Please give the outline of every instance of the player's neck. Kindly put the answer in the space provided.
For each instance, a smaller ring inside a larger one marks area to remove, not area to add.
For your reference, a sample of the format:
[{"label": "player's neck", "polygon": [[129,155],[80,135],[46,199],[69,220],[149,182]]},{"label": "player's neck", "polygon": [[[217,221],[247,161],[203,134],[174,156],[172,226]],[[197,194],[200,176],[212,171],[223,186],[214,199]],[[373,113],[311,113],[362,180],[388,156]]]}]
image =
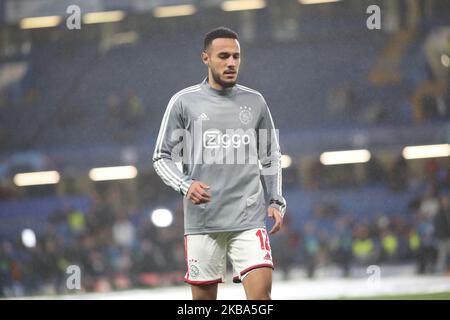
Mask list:
[{"label": "player's neck", "polygon": [[213,77],[209,76],[208,77],[208,83],[210,87],[214,89],[219,91],[223,91],[225,88],[221,85],[218,83],[214,81]]}]

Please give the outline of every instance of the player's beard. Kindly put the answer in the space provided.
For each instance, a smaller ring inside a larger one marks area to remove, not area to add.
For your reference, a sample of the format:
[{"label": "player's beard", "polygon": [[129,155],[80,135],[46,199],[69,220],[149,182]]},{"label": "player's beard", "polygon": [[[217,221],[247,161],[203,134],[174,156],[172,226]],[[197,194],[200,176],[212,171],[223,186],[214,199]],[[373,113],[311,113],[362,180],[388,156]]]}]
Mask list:
[{"label": "player's beard", "polygon": [[211,73],[213,78],[216,83],[220,85],[224,88],[229,88],[233,87],[236,83],[237,79],[237,70],[236,73],[236,80],[234,81],[225,81],[221,79],[221,74],[217,72],[213,69],[211,69]]}]

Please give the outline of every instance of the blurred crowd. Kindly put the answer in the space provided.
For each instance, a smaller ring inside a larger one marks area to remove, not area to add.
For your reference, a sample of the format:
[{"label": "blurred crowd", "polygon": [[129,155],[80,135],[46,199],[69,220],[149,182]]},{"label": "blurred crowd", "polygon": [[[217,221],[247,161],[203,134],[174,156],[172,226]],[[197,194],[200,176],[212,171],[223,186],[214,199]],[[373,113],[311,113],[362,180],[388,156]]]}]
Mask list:
[{"label": "blurred crowd", "polygon": [[52,212],[38,233],[35,247],[26,247],[19,238],[15,241],[3,240],[0,249],[0,275],[1,293],[6,296],[19,296],[25,294],[52,294],[68,292],[66,285],[68,275],[66,271],[68,266],[75,265],[81,269],[81,290],[100,292],[133,288],[143,286],[156,286],[181,282],[184,265],[184,254],[182,224],[183,220],[182,209],[179,205],[174,213],[175,220],[171,227],[162,229],[155,226],[151,220],[149,211],[137,209],[126,201],[128,193],[118,185],[112,184],[101,192],[96,191],[91,194],[92,203],[88,212],[69,207]]},{"label": "blurred crowd", "polygon": [[[331,169],[318,163],[312,165],[305,188],[309,190],[335,190],[348,187],[382,186],[395,193],[406,192],[412,195],[409,202],[405,204],[406,213],[385,212],[363,213],[345,213],[338,203],[321,203],[315,206],[299,231],[290,227],[292,223],[286,223],[281,235],[273,238],[274,246],[274,257],[278,259],[285,276],[288,277],[290,269],[299,265],[305,266],[307,277],[314,277],[318,268],[333,265],[340,266],[343,276],[349,276],[352,265],[366,266],[371,264],[398,263],[406,261],[415,261],[417,274],[436,273],[444,274],[450,272],[449,256],[450,252],[450,163],[433,159],[425,161],[422,170],[412,170],[404,158],[399,156],[388,168],[374,156],[365,167],[364,179],[358,179],[354,173],[356,168],[349,166],[341,166]],[[301,213],[295,212],[296,208],[289,208],[286,219]]]},{"label": "blurred crowd", "polygon": [[[26,247],[21,239],[1,239],[0,252],[0,293],[4,296],[17,296],[33,294],[52,294],[73,292],[67,289],[67,268],[71,265],[79,266],[81,271],[81,286],[83,291],[96,292],[173,284],[181,284],[185,269],[183,238],[183,221],[182,204],[169,189],[164,189],[156,176],[149,173],[136,181],[133,188],[120,182],[104,182],[89,192],[91,204],[86,212],[77,208],[67,206],[51,213],[36,232],[36,246]],[[297,212],[295,207],[288,207],[283,230],[271,238],[271,242],[276,270],[281,271],[285,278],[289,278],[293,269],[304,269],[307,276],[314,278],[321,267],[339,267],[344,277],[351,277],[353,267],[377,264],[392,264],[415,263],[417,273],[447,273],[449,268],[450,241],[449,168],[435,160],[425,161],[425,174],[419,180],[405,162],[398,160],[389,171],[379,165],[369,166],[371,174],[363,186],[381,184],[393,191],[418,190],[404,206],[406,213],[377,212],[352,214],[344,211],[338,203],[318,203],[309,213]],[[172,203],[174,220],[171,226],[163,228],[156,227],[150,219],[150,209]],[[344,182],[323,185],[323,181],[333,181],[330,177],[322,176],[322,184],[314,185],[313,190],[340,188]],[[301,216],[305,218],[301,224],[291,222]],[[384,178],[382,172],[392,172]],[[305,188],[312,187],[308,182]]]},{"label": "blurred crowd", "polygon": [[[400,155],[388,163],[382,161],[374,154],[369,161],[362,166],[359,164],[353,164],[334,166],[328,166],[324,165],[318,160],[312,161],[306,171],[304,183],[301,187],[305,189],[314,191],[371,186],[379,186],[388,188],[392,192],[415,191],[423,187],[426,182],[437,184],[441,188],[445,189],[450,188],[450,163],[431,159],[424,162],[423,166],[412,167],[404,157]],[[283,181],[288,186],[296,187],[297,181],[291,177],[286,177]],[[294,168],[288,168],[290,176],[296,176],[299,171],[293,172]]]},{"label": "blurred crowd", "polygon": [[278,237],[273,237],[272,244],[274,258],[283,273],[284,279],[288,278],[293,268],[303,265],[307,277],[314,278],[318,269],[331,266],[339,266],[342,276],[347,277],[351,276],[352,266],[362,266],[409,263],[415,262],[417,274],[447,274],[450,270],[450,265],[448,261],[450,254],[450,199],[448,195],[439,196],[435,193],[426,193],[419,198],[419,207],[411,211],[410,217],[399,214],[377,214],[372,218],[359,217],[350,215],[314,216],[305,223],[303,229],[299,231],[290,228],[291,223],[286,223]]}]

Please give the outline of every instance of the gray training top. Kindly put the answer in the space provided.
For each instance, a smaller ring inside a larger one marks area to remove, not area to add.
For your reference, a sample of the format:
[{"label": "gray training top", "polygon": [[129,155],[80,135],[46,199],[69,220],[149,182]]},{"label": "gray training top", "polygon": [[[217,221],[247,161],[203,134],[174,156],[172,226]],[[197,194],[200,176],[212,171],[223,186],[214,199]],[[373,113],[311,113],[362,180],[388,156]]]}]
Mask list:
[{"label": "gray training top", "polygon": [[[277,208],[283,216],[286,209],[286,202],[282,195],[281,155],[278,140],[278,136],[268,107],[262,95],[257,91],[238,85],[220,91],[211,87],[206,79],[201,83],[180,91],[171,98],[163,117],[153,156],[153,164],[157,173],[167,185],[183,195],[185,234],[198,234],[216,232],[245,230],[265,226],[265,218],[267,216],[266,199],[270,206]],[[185,196],[193,180],[201,181],[210,186],[211,202],[195,205]]]}]

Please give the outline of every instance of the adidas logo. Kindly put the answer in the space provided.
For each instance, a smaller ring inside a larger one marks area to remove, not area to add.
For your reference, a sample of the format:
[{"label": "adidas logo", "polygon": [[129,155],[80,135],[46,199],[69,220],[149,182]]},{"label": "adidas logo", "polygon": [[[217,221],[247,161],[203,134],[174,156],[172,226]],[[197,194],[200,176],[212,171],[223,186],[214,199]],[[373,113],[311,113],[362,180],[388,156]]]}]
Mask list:
[{"label": "adidas logo", "polygon": [[210,120],[208,116],[204,113],[203,113],[197,118],[200,120]]},{"label": "adidas logo", "polygon": [[271,260],[272,259],[270,253],[267,253],[264,258],[264,260]]}]

